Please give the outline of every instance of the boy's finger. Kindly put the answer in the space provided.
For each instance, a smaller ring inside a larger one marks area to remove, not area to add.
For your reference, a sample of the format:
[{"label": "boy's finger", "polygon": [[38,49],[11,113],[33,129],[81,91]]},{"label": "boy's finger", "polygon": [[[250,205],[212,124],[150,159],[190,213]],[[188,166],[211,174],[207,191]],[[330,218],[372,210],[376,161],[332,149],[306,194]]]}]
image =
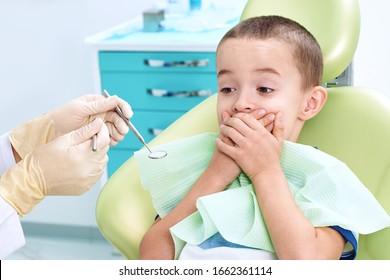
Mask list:
[{"label": "boy's finger", "polygon": [[219,138],[225,143],[229,145],[230,145],[234,146],[234,142],[229,138],[225,136],[221,133],[220,132]]},{"label": "boy's finger", "polygon": [[267,128],[269,125],[273,123],[275,119],[275,114],[273,113],[269,113],[271,114],[268,114],[259,120],[259,121],[263,126]]},{"label": "boy's finger", "polygon": [[256,119],[269,131],[271,132],[273,127],[273,122],[275,118],[275,114],[273,113],[269,113],[268,115],[265,109],[259,109],[255,111],[252,114],[254,117]]},{"label": "boy's finger", "polygon": [[274,122],[272,122],[264,127],[270,132],[272,132],[272,131],[274,127]]},{"label": "boy's finger", "polygon": [[234,147],[223,142],[220,138],[216,138],[215,142],[216,146],[217,149],[223,153],[231,157],[234,153]]},{"label": "boy's finger", "polygon": [[279,141],[283,141],[284,139],[283,134],[284,136],[284,131],[283,116],[281,112],[278,112],[275,117],[274,125],[272,133]]},{"label": "boy's finger", "polygon": [[258,120],[262,119],[266,114],[267,113],[265,109],[259,109],[257,110],[256,110],[252,113],[254,117]]}]

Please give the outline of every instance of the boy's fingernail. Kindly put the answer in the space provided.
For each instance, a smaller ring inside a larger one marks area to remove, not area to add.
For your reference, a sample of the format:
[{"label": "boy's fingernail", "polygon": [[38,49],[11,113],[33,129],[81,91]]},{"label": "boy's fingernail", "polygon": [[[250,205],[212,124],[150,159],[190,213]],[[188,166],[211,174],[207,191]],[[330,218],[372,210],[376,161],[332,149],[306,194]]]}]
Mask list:
[{"label": "boy's fingernail", "polygon": [[273,121],[275,119],[275,115],[273,114],[269,114],[267,117],[268,120]]},{"label": "boy's fingernail", "polygon": [[258,112],[259,116],[264,116],[266,114],[266,110],[264,109],[259,109]]}]

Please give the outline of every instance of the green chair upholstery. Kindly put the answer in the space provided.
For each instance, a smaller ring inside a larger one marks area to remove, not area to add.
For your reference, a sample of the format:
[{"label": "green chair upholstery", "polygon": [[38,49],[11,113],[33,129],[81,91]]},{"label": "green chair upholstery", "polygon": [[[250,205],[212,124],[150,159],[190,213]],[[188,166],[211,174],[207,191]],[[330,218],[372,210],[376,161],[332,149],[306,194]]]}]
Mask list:
[{"label": "green chair upholstery", "polygon": [[[300,143],[316,146],[321,150],[336,157],[348,165],[378,200],[388,213],[390,213],[390,112],[390,98],[379,92],[372,89],[350,87],[328,88],[328,99],[322,111],[314,118],[306,123],[299,140]],[[360,235],[359,240],[358,259],[385,259],[390,260],[390,227],[376,233],[368,235]]]},{"label": "green chair upholstery", "polygon": [[[299,142],[315,146],[345,162],[357,175],[375,196],[389,214],[390,211],[390,99],[383,94],[372,89],[349,87],[328,88],[328,101],[319,115],[305,124]],[[357,1],[351,0],[272,0],[249,0],[242,15],[242,19],[257,15],[278,14],[298,21],[314,34],[322,47],[324,55],[324,82],[331,80],[338,76],[350,63],[356,48],[360,29],[360,15]],[[127,161],[110,177],[99,195],[96,207],[96,216],[98,225],[103,235],[128,259],[139,259],[139,242],[154,220],[155,214],[149,195],[141,186],[138,170],[133,157]],[[216,95],[213,95],[180,118],[149,143],[152,147],[188,136],[206,132],[214,132],[218,130],[216,111]],[[358,259],[390,259],[390,229],[385,229],[373,234],[360,236],[359,243]]]}]

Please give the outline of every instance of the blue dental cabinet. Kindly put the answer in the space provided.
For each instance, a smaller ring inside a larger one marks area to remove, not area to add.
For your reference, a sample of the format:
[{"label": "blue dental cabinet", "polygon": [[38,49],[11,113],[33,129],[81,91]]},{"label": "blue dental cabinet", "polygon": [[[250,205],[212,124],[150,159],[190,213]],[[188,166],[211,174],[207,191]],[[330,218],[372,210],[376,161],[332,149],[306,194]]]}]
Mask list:
[{"label": "blue dental cabinet", "polygon": [[[101,92],[104,88],[112,95],[117,95],[125,100],[131,105],[134,115],[131,120],[144,138],[147,143],[182,115],[212,94],[217,91],[217,83],[215,65],[215,51],[219,41],[229,28],[238,22],[240,14],[236,11],[225,11],[219,14],[212,11],[202,11],[183,15],[172,15],[166,14],[162,30],[157,32],[144,32],[142,17],[136,18],[87,38],[86,42],[91,48],[94,53],[95,85],[96,92]],[[108,176],[110,176],[143,145],[137,139],[130,130],[123,141],[109,150]]]}]

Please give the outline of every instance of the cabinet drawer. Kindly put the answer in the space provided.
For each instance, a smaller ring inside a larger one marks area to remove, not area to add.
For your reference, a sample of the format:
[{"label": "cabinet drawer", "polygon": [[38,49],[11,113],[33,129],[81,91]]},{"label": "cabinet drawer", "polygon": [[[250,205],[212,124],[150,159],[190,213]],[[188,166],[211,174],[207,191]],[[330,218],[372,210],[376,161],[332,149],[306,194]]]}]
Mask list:
[{"label": "cabinet drawer", "polygon": [[[131,120],[134,125],[141,134],[147,143],[151,141],[157,134],[166,128],[186,112],[169,112],[147,111],[134,111],[134,115]],[[118,144],[115,148],[124,148],[137,150],[141,148],[142,144],[134,134],[130,130],[124,140]]]},{"label": "cabinet drawer", "polygon": [[160,75],[156,73],[151,73],[147,74],[130,72],[132,73],[104,73],[102,76],[102,85],[104,89],[107,89],[110,94],[115,94],[126,100],[131,105],[134,110],[189,110],[212,94],[216,92],[217,88],[216,77],[214,73],[211,74],[201,73],[196,76],[188,73],[181,73]]},{"label": "cabinet drawer", "polygon": [[187,52],[136,52],[114,51],[103,51],[99,53],[99,62],[101,71],[129,71],[158,72],[168,73],[171,72],[215,72],[215,52],[201,52],[197,53]]}]

